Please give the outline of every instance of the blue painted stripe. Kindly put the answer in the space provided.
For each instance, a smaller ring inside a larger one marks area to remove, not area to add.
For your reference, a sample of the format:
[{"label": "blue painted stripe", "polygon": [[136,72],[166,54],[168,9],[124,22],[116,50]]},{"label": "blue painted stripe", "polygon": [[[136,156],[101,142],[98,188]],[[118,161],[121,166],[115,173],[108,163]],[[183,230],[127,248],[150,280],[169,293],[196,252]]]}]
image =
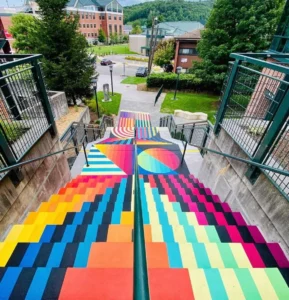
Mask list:
[{"label": "blue painted stripe", "polygon": [[98,224],[91,224],[89,225],[88,225],[86,233],[84,242],[86,243],[91,242],[95,242],[96,240],[97,232],[98,228]]},{"label": "blue painted stripe", "polygon": [[168,243],[166,244],[168,253],[170,267],[173,268],[181,268],[183,267],[180,253],[179,246],[177,243]]},{"label": "blue painted stripe", "polygon": [[29,300],[42,299],[42,296],[48,280],[51,270],[51,268],[37,268],[31,284],[26,296],[25,300]]},{"label": "blue painted stripe", "polygon": [[143,223],[146,224],[150,224],[149,214],[148,211],[146,195],[145,194],[144,181],[142,178],[139,180],[140,184],[141,198],[142,199],[141,203],[142,207]]},{"label": "blue painted stripe", "polygon": [[85,168],[87,167],[83,168],[82,172],[109,172],[107,171],[114,172],[124,172],[121,169],[116,167],[117,168]]},{"label": "blue painted stripe", "polygon": [[91,202],[84,202],[81,209],[81,212],[88,212],[90,208]]},{"label": "blue painted stripe", "polygon": [[121,181],[115,204],[113,214],[112,212],[111,224],[120,224],[121,218],[121,214],[123,206],[125,191],[127,180],[126,178],[123,178]]},{"label": "blue painted stripe", "polygon": [[28,247],[24,256],[20,264],[21,267],[32,267],[34,263],[34,262],[42,244],[40,243],[31,243]]},{"label": "blue painted stripe", "polygon": [[205,244],[195,243],[193,244],[192,244],[194,252],[198,267],[201,268],[211,268],[210,262],[208,257],[207,254],[206,249],[204,245]]},{"label": "blue painted stripe", "polygon": [[76,225],[71,224],[67,225],[61,241],[63,242],[70,243],[68,242],[73,242],[74,237],[77,226],[77,225]]},{"label": "blue painted stripe", "polygon": [[89,165],[113,165],[115,164],[111,161],[92,161],[88,159]]},{"label": "blue painted stripe", "polygon": [[213,300],[218,300],[222,299],[223,300],[227,300],[228,298],[218,269],[204,269],[204,270],[209,288],[212,299]]},{"label": "blue painted stripe", "polygon": [[40,239],[40,242],[44,243],[45,242],[49,243],[51,239],[51,237],[52,237],[56,227],[55,225],[47,225],[45,228],[45,229]]},{"label": "blue painted stripe", "polygon": [[187,241],[193,243],[197,243],[199,242],[195,232],[194,227],[187,225],[183,225],[183,229],[184,229]]},{"label": "blue painted stripe", "polygon": [[75,260],[74,265],[74,267],[87,267],[87,264],[89,256],[91,245],[91,243],[79,243],[79,245]]},{"label": "blue painted stripe", "polygon": [[22,271],[22,268],[17,267],[9,267],[1,281],[0,286],[0,299],[9,299],[11,293],[16,283],[21,271]]},{"label": "blue painted stripe", "polygon": [[83,211],[76,213],[74,217],[73,223],[74,225],[78,225],[82,224],[85,212],[81,212]]},{"label": "blue painted stripe", "polygon": [[49,257],[49,259],[47,263],[47,267],[59,267],[59,266],[61,262],[62,258],[66,245],[66,243],[54,243],[54,245]]}]

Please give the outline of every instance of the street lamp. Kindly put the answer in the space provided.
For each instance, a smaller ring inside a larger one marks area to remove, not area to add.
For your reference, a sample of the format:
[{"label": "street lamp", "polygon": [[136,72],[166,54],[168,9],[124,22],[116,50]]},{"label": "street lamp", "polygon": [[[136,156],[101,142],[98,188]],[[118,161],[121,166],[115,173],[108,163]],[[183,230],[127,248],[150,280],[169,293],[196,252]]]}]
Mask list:
[{"label": "street lamp", "polygon": [[174,96],[173,100],[177,100],[176,97],[178,87],[179,79],[180,74],[182,70],[182,66],[181,68],[180,66],[176,68],[177,78],[175,90]]},{"label": "street lamp", "polygon": [[91,83],[93,87],[95,95],[96,105],[96,111],[98,118],[100,118],[99,111],[98,101],[97,88],[97,77],[93,77],[91,80]]},{"label": "street lamp", "polygon": [[109,69],[111,74],[111,82],[112,92],[112,96],[114,96],[113,89],[113,78],[112,77],[113,65],[109,65]]}]

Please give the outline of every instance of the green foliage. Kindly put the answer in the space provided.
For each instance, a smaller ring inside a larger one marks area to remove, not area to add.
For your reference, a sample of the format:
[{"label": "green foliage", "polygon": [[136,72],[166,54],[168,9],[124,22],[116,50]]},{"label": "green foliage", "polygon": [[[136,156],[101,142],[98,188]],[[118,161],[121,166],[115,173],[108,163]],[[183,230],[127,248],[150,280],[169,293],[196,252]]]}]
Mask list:
[{"label": "green foliage", "polygon": [[98,41],[102,43],[104,43],[106,40],[106,36],[104,31],[101,27],[98,32]]},{"label": "green foliage", "polygon": [[125,59],[128,60],[135,61],[148,62],[149,59],[146,57],[138,57],[130,56],[126,56]]},{"label": "green foliage", "polygon": [[144,25],[151,26],[152,18],[158,16],[160,22],[171,21],[198,21],[201,19],[208,19],[214,1],[198,2],[179,1],[171,0],[161,0],[150,2],[145,2],[137,5],[127,6],[124,7],[124,20],[125,24],[134,22],[135,20],[139,20],[140,24],[138,25]]},{"label": "green foliage", "polygon": [[157,46],[154,56],[154,64],[159,66],[161,67],[167,64],[170,64],[173,59],[175,55],[175,41],[174,39],[170,39],[168,40],[164,40],[160,42]]},{"label": "green foliage", "polygon": [[[100,100],[104,99],[104,96],[102,91],[100,91],[97,93],[98,97],[98,104],[101,116],[102,115],[113,115],[111,114],[117,115],[119,111],[119,109],[121,98],[121,94],[117,93],[114,93],[114,96],[111,96],[112,101],[110,102],[103,102]],[[92,99],[87,101],[87,104],[91,111],[96,112],[96,101],[94,96]]]},{"label": "green foliage", "polygon": [[29,14],[17,14],[12,16],[12,25],[13,26],[9,27],[9,30],[15,39],[13,46],[17,51],[19,53],[32,53],[35,47],[35,34],[37,30],[37,26],[38,24],[37,19],[33,16]]},{"label": "green foliage", "polygon": [[284,0],[258,0],[252,1],[242,0],[238,1],[230,0],[217,0],[215,4],[209,19],[206,25],[206,29],[202,33],[202,39],[198,45],[198,52],[203,61],[195,63],[191,71],[198,77],[203,79],[209,89],[220,90],[223,80],[225,77],[230,53],[235,52],[254,52],[267,50],[269,46],[277,25],[284,4]]},{"label": "green foliage", "polygon": [[0,128],[4,131],[6,136],[9,141],[10,142],[14,142],[22,136],[29,128],[23,126],[21,123],[17,122],[12,122],[0,121]]},{"label": "green foliage", "polygon": [[132,25],[132,29],[131,34],[141,34],[142,32],[140,21],[136,20],[137,21],[134,21]]},{"label": "green foliage", "polygon": [[120,82],[123,84],[139,84],[146,83],[146,78],[144,77],[138,77],[130,76],[128,77],[127,77]]},{"label": "green foliage", "polygon": [[216,113],[219,103],[218,97],[217,96],[201,93],[183,93],[177,92],[177,101],[173,101],[174,93],[170,92],[172,93],[167,93],[161,107],[161,112],[164,113],[170,113],[170,114],[174,113],[174,110],[178,109],[191,112],[202,112],[208,114],[208,119],[213,123],[215,123],[215,119],[214,117]]},{"label": "green foliage", "polygon": [[[161,73],[157,74],[151,74],[147,79],[147,87],[152,88],[158,88],[162,86],[163,84],[165,89],[174,89],[176,85],[177,77],[178,76],[174,73]],[[179,79],[178,89],[183,90],[190,90],[199,91],[204,90],[203,85],[203,83],[201,79],[192,74],[180,74]]]}]

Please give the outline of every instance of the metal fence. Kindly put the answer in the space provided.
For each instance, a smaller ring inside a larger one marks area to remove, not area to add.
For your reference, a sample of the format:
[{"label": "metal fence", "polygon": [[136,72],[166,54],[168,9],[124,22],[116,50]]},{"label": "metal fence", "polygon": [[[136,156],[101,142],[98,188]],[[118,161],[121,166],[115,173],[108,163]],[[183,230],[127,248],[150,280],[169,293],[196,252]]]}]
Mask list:
[{"label": "metal fence", "polygon": [[[260,53],[261,54],[244,54],[246,55],[233,54],[230,56],[236,59],[230,66],[229,75],[224,83],[222,94],[222,101],[216,119],[214,131],[217,134],[222,127],[246,153],[253,162],[264,164],[273,168],[288,171],[289,167],[288,159],[289,155],[288,132],[288,125],[287,121],[289,114],[289,61],[289,55]],[[289,177],[270,171],[263,171],[287,198],[289,198]],[[250,168],[247,173],[247,176],[253,183],[258,176],[258,172],[257,168]]]},{"label": "metal fence", "polygon": [[55,124],[44,82],[39,61],[40,55],[8,55],[0,54],[0,148],[1,158],[0,169],[5,165],[9,166],[19,162],[23,157],[49,128],[54,135],[56,133]]}]

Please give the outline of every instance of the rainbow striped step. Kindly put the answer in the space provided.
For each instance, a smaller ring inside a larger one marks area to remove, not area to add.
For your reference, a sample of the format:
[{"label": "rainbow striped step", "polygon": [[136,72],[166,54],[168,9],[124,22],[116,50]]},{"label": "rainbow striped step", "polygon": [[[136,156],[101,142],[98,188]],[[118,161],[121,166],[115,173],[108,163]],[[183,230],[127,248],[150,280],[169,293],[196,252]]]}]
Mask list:
[{"label": "rainbow striped step", "polygon": [[151,114],[142,112],[126,111],[121,111],[120,113],[118,127],[151,127],[151,122],[150,115]]}]

